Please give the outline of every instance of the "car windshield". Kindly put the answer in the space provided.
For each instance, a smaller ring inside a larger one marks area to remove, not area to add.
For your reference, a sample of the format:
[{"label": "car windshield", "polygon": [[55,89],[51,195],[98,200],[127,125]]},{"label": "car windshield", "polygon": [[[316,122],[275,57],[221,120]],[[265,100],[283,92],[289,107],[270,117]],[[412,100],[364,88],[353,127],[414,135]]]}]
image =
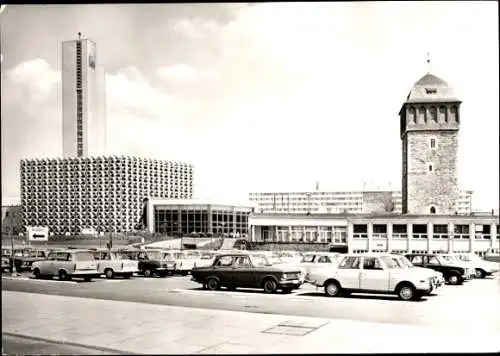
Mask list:
[{"label": "car windshield", "polygon": [[387,268],[391,269],[400,268],[401,268],[396,258],[388,256],[380,256],[381,260],[386,264]]},{"label": "car windshield", "polygon": [[265,266],[270,264],[270,262],[265,255],[252,255],[254,256],[250,256],[251,261],[254,266]]},{"label": "car windshield", "polygon": [[128,260],[129,258],[126,254],[118,252],[117,252],[114,254],[116,259],[121,260]]},{"label": "car windshield", "polygon": [[186,255],[186,257],[191,259],[198,258],[201,256],[198,253],[194,252],[187,252]]},{"label": "car windshield", "polygon": [[405,257],[402,256],[398,258],[399,263],[404,267],[407,268],[414,268],[415,266]]},{"label": "car windshield", "polygon": [[186,257],[183,253],[177,252],[178,253],[173,253],[174,260],[175,259],[185,259]]},{"label": "car windshield", "polygon": [[88,252],[76,252],[78,253],[74,253],[74,261],[95,261],[94,256],[92,253]]}]

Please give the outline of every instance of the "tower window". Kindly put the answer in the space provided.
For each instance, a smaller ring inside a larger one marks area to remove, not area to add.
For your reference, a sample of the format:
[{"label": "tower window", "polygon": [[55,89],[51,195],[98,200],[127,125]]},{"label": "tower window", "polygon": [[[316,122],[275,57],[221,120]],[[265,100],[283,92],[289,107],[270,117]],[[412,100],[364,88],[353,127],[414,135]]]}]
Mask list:
[{"label": "tower window", "polygon": [[426,123],[426,111],[424,107],[420,107],[418,110],[418,122],[421,123]]},{"label": "tower window", "polygon": [[431,206],[430,209],[430,214],[436,214],[436,208],[433,206]]},{"label": "tower window", "polygon": [[437,89],[435,88],[427,88],[425,90],[427,95],[428,94],[435,94],[437,93]]},{"label": "tower window", "polygon": [[429,163],[427,164],[428,170],[429,172],[433,172],[434,170],[434,165],[433,163]]},{"label": "tower window", "polygon": [[430,140],[430,147],[431,149],[435,149],[437,145],[436,139],[432,138]]},{"label": "tower window", "polygon": [[430,116],[430,120],[436,123],[437,123],[437,112],[436,107],[434,107],[432,106],[429,111]]}]

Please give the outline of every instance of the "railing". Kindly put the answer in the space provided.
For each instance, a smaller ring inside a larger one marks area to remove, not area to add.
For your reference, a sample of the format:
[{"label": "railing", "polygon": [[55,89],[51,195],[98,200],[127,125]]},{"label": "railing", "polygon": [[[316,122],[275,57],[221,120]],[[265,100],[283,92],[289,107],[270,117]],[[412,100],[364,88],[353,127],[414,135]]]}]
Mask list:
[{"label": "railing", "polygon": [[453,236],[454,239],[470,239],[470,234],[459,234],[455,233]]},{"label": "railing", "polygon": [[387,233],[373,233],[372,236],[372,238],[374,238],[387,239]]},{"label": "railing", "polygon": [[354,233],[353,236],[353,238],[368,238],[368,234],[366,233]]},{"label": "railing", "polygon": [[434,239],[440,239],[438,238],[445,239],[449,239],[449,237],[450,237],[448,233],[434,233],[433,236]]},{"label": "railing", "polygon": [[412,236],[412,238],[417,239],[427,239],[428,237],[429,236],[425,233],[426,234],[420,233],[413,233]]},{"label": "railing", "polygon": [[489,234],[476,233],[475,235],[475,239],[480,239],[478,240],[486,239],[490,240],[491,239],[491,235]]}]

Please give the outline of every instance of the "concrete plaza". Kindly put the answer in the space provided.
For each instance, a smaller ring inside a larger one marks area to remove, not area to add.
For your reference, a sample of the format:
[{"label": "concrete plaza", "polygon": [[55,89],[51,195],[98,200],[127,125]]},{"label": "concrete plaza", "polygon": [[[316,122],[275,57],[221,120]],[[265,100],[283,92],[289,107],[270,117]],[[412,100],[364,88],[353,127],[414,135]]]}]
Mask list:
[{"label": "concrete plaza", "polygon": [[188,354],[197,353],[219,354],[270,353],[397,353],[420,352],[491,352],[500,350],[500,345],[496,333],[485,330],[478,330],[474,333],[461,331],[459,326],[455,329],[450,329],[358,321],[277,315],[169,306],[130,302],[114,301],[19,292],[2,291],[2,333],[9,335],[18,335],[69,344],[94,347],[104,351],[128,353]]}]

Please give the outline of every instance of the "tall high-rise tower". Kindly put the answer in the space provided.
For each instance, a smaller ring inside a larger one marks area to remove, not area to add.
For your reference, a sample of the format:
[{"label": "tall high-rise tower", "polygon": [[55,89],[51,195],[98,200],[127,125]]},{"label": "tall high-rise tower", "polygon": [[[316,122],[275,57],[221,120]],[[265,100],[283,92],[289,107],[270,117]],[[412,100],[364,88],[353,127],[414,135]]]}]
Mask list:
[{"label": "tall high-rise tower", "polygon": [[63,157],[80,157],[104,155],[106,148],[105,90],[104,71],[102,67],[97,65],[96,48],[95,42],[82,38],[80,32],[76,40],[62,42],[62,96],[63,118]]},{"label": "tall high-rise tower", "polygon": [[457,210],[458,189],[457,174],[457,155],[458,135],[460,120],[459,108],[461,103],[455,96],[451,87],[444,80],[428,73],[415,83],[400,111],[400,132],[402,143],[402,214],[455,214]]}]

